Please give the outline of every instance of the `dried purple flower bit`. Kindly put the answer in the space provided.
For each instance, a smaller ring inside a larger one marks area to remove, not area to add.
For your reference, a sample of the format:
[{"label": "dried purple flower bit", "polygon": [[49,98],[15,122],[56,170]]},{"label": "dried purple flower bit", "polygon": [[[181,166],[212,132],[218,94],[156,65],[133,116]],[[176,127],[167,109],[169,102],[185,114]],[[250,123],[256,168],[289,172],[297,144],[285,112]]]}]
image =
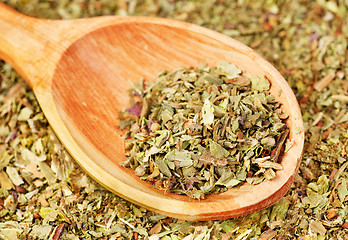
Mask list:
[{"label": "dried purple flower bit", "polygon": [[297,190],[296,192],[302,197],[306,197],[308,195],[300,190]]},{"label": "dried purple flower bit", "polygon": [[130,114],[135,116],[140,117],[142,109],[141,106],[137,105],[133,105],[132,107],[126,109],[126,111]]}]

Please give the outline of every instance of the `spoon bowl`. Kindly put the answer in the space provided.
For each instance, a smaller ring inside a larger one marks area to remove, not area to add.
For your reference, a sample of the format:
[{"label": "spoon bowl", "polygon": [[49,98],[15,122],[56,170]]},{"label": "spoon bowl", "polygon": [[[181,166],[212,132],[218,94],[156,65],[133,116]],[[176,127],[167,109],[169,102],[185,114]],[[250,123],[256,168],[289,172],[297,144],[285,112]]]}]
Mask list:
[{"label": "spoon bowl", "polygon": [[[104,17],[64,21],[35,19],[18,13],[0,3],[0,57],[13,66],[32,88],[46,117],[59,138],[73,157],[88,174],[112,192],[134,203],[167,216],[189,220],[207,220],[222,219],[240,216],[263,209],[271,205],[284,195],[291,185],[297,173],[302,152],[304,139],[302,118],[298,104],[292,90],[277,70],[253,50],[237,41],[218,33],[192,24],[165,19],[145,17]],[[287,122],[290,132],[289,137],[294,143],[291,149],[281,157],[282,170],[276,172],[276,178],[257,185],[244,184],[240,187],[230,189],[224,193],[208,195],[205,200],[197,200],[181,195],[154,189],[150,183],[140,180],[132,170],[120,166],[120,162],[125,160],[122,132],[118,128],[118,113],[129,105],[129,97],[130,81],[137,82],[142,78],[152,81],[160,71],[203,65],[214,66],[224,59],[246,72],[247,76],[266,76],[271,83],[271,94],[282,103],[282,107],[289,115]]]}]

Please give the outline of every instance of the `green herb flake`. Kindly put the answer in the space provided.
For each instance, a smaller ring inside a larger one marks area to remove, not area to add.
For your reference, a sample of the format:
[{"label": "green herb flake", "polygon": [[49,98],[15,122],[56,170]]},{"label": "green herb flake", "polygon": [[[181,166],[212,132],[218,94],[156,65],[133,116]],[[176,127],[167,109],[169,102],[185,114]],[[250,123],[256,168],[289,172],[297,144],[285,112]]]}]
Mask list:
[{"label": "green herb flake", "polygon": [[215,157],[216,158],[225,158],[229,155],[229,151],[228,151],[219,144],[213,141],[210,141],[209,147],[211,155]]},{"label": "green herb flake", "polygon": [[338,188],[338,194],[339,198],[342,203],[345,201],[346,196],[348,196],[348,193],[347,184],[345,180],[342,180],[342,182],[340,186]]},{"label": "green herb flake", "polygon": [[203,124],[212,124],[214,121],[214,107],[210,101],[209,99],[206,99],[203,105],[202,110],[202,116]]},{"label": "green herb flake", "polygon": [[254,76],[250,78],[251,82],[252,90],[259,91],[259,92],[264,91],[266,91],[270,89],[270,83],[264,76],[260,77],[258,76]]},{"label": "green herb flake", "polygon": [[18,121],[28,121],[30,117],[33,114],[33,110],[27,107],[23,108],[20,112],[18,116]]},{"label": "green herb flake", "polygon": [[218,63],[217,68],[217,74],[218,72],[221,76],[222,75],[226,76],[227,79],[233,79],[238,77],[241,72],[241,70],[237,68],[234,64],[231,64],[225,61],[222,61]]}]

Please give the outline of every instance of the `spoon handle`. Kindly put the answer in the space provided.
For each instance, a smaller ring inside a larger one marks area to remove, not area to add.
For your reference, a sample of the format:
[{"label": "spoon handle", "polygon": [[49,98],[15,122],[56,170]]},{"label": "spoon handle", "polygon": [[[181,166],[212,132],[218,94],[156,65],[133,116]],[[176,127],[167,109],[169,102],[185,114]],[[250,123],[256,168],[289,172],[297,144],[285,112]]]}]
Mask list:
[{"label": "spoon handle", "polygon": [[38,80],[38,74],[43,75],[38,71],[39,65],[41,70],[43,69],[42,64],[43,57],[47,55],[47,49],[45,45],[47,44],[44,34],[47,24],[45,20],[41,20],[21,14],[1,3],[0,4],[0,58],[10,64],[28,83],[32,87],[34,87],[36,78]]},{"label": "spoon handle", "polygon": [[104,26],[115,24],[133,19],[129,17],[118,17],[108,16],[84,19],[68,20],[57,20],[39,19],[21,14],[0,2],[0,58],[11,65],[27,82],[33,90],[40,87],[44,89],[49,85],[57,63],[64,52],[71,44],[84,35]]}]

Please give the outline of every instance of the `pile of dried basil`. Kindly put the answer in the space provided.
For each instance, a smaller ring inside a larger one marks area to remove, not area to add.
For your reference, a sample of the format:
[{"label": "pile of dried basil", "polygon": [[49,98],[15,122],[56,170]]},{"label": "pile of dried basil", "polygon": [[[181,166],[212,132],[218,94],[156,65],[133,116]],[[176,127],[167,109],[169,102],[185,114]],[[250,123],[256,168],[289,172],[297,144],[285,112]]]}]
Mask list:
[{"label": "pile of dried basil", "polygon": [[275,171],[283,168],[278,162],[278,158],[287,138],[289,130],[284,120],[289,116],[281,110],[280,105],[269,92],[270,83],[264,76],[247,77],[235,65],[222,61],[215,67],[200,67],[193,69],[182,68],[171,72],[160,73],[154,82],[141,82],[139,86],[133,86],[131,93],[131,107],[123,111],[120,115],[119,129],[127,129],[124,136],[127,160],[123,162],[123,166],[132,168],[141,179],[152,182],[155,188],[166,190],[179,194],[185,194],[194,199],[204,199],[206,194],[222,192],[244,183],[257,184],[266,179],[271,179],[275,177]]}]

